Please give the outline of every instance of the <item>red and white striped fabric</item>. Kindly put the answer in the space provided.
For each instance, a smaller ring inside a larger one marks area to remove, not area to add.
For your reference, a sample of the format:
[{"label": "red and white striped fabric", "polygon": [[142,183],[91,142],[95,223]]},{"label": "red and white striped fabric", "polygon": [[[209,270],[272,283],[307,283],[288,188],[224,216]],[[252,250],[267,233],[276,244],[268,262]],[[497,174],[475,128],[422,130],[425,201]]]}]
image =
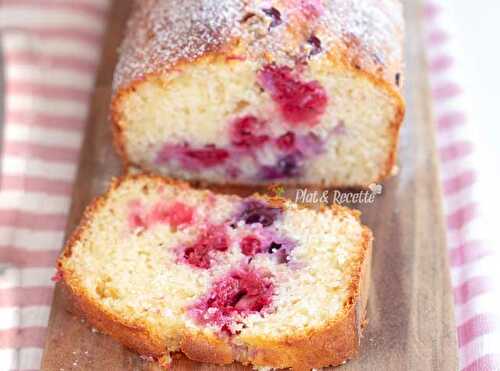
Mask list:
[{"label": "red and white striped fabric", "polygon": [[[55,258],[61,246],[83,132],[100,52],[99,45],[110,0],[0,0],[0,43],[5,57],[6,99],[3,151],[1,155],[0,210],[0,369],[5,370],[35,370],[39,368],[53,286],[51,279]],[[441,159],[452,273],[455,295],[461,370],[470,371],[500,370],[500,335],[499,254],[483,239],[488,226],[482,211],[483,201],[478,161],[465,109],[465,98],[458,78],[456,52],[451,41],[446,6],[452,5],[444,0],[429,0],[425,9],[427,47]]]},{"label": "red and white striped fabric", "polygon": [[486,181],[492,183],[491,168],[481,166],[483,162],[480,151],[480,143],[476,140],[474,127],[469,116],[468,99],[461,83],[464,76],[460,61],[462,51],[453,36],[454,30],[453,18],[449,8],[454,4],[446,0],[428,0],[424,9],[425,31],[431,88],[434,101],[434,111],[441,162],[441,173],[444,196],[444,206],[448,228],[448,239],[452,279],[454,290],[460,362],[460,369],[466,371],[481,371],[500,370],[500,255],[498,251],[498,236],[496,240],[488,241],[494,230],[489,224],[488,209],[496,193],[487,190]]},{"label": "red and white striped fabric", "polygon": [[0,370],[39,370],[53,288],[54,262],[62,243],[83,132],[100,54],[100,43],[106,23],[109,0],[0,0],[0,48],[4,57],[5,95],[5,108],[1,162],[0,201]]}]

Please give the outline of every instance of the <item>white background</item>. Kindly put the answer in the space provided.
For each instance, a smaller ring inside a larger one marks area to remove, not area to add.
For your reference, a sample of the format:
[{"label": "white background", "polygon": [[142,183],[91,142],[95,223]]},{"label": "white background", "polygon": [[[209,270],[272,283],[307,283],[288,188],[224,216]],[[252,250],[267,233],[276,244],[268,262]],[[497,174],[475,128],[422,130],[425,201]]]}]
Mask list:
[{"label": "white background", "polygon": [[463,68],[463,83],[469,105],[469,120],[475,128],[480,145],[479,149],[483,156],[489,157],[494,168],[488,170],[496,174],[500,174],[500,0],[448,0],[452,4],[451,8],[456,29],[454,34],[462,52],[458,55],[460,67]]}]

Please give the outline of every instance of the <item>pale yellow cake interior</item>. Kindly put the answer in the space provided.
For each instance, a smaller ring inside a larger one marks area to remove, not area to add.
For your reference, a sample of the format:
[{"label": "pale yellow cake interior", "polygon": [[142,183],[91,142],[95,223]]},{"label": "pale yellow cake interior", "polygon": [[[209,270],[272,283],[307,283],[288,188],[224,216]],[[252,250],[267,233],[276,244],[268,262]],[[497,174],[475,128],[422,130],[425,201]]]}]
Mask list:
[{"label": "pale yellow cake interior", "polygon": [[[288,129],[270,95],[259,86],[256,75],[262,66],[249,60],[227,60],[223,57],[213,59],[208,57],[197,62],[179,66],[173,71],[149,78],[137,84],[133,92],[121,96],[117,107],[123,132],[124,148],[131,162],[151,170],[157,170],[166,175],[191,180],[201,179],[214,183],[263,183],[255,175],[258,171],[252,159],[239,159],[234,163],[243,171],[241,179],[229,179],[223,168],[217,167],[195,171],[189,171],[168,161],[159,163],[156,157],[166,143],[188,144],[201,147],[209,144],[223,147],[230,145],[229,124],[237,117],[252,115],[266,120],[271,131],[277,135],[285,133]],[[303,174],[298,178],[280,179],[281,182],[351,186],[368,185],[385,172],[396,140],[394,126],[397,122],[399,100],[367,77],[342,67],[332,65],[328,58],[312,59],[301,74],[303,81],[317,81],[323,86],[329,97],[328,107],[318,124],[311,128],[298,128],[304,131],[310,130],[327,142],[325,150],[319,155],[307,160]],[[272,165],[276,160],[271,153],[259,153],[259,162]],[[332,129],[342,121],[346,133],[331,135]]]},{"label": "pale yellow cake interior", "polygon": [[[195,268],[178,260],[178,247],[195,240],[205,222],[222,223],[231,218],[240,206],[241,199],[234,196],[213,195],[207,191],[183,190],[173,186],[165,186],[159,181],[143,179],[124,182],[111,194],[99,210],[93,214],[89,224],[71,250],[71,255],[61,261],[70,287],[81,287],[85,296],[96,302],[102,310],[148,330],[168,343],[168,351],[178,351],[182,336],[204,333],[218,338],[220,329],[212,326],[199,324],[185,310],[211,289],[212,283],[249,259],[241,253],[238,241],[248,226],[240,223],[236,229],[229,228],[230,247],[227,252],[219,254],[210,269]],[[304,208],[300,209],[288,202],[282,217],[269,227],[295,241],[298,245],[292,250],[288,264],[279,264],[264,254],[257,254],[250,264],[254,268],[263,268],[271,273],[275,290],[271,304],[264,314],[255,313],[242,318],[241,333],[225,340],[241,346],[272,340],[282,340],[290,336],[299,336],[309,330],[319,329],[340,314],[349,296],[348,291],[353,279],[353,269],[358,268],[363,255],[363,228],[355,216],[344,210],[335,212],[329,209],[322,212]],[[159,200],[179,201],[196,208],[195,225],[174,231],[169,225],[159,224],[147,229],[131,229],[127,219],[129,203],[139,200],[146,208]],[[251,228],[262,228],[258,223]]]}]

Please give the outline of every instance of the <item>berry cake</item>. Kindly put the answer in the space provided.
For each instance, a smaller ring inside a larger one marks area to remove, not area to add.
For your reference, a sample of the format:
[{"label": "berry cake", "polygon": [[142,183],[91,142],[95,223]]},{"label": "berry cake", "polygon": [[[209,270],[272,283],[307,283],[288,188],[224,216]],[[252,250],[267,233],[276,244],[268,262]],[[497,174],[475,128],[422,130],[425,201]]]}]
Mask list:
[{"label": "berry cake", "polygon": [[256,185],[277,182],[299,185],[348,186],[365,186],[392,174],[395,167],[399,129],[404,115],[404,102],[400,91],[402,82],[402,41],[404,30],[400,0],[137,0],[127,29],[115,75],[112,110],[115,144],[125,163],[172,177],[213,184]]},{"label": "berry cake", "polygon": [[288,368],[302,370],[340,364],[356,355],[365,319],[372,237],[369,229],[360,224],[357,213],[339,206],[315,210],[297,205],[284,199],[255,196],[244,198],[191,189],[186,184],[150,175],[131,175],[114,182],[107,194],[99,198],[88,208],[80,225],[69,241],[59,260],[57,272],[80,310],[91,325],[146,357],[168,360],[171,352],[182,352],[193,360],[218,364],[228,364],[236,361],[257,367]]}]

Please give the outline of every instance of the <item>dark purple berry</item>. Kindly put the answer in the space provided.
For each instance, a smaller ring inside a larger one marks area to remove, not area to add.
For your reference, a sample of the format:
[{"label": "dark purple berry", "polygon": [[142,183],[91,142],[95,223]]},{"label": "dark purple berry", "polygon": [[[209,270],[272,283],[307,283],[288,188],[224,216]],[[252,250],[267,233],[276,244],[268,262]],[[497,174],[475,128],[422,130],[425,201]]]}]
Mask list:
[{"label": "dark purple berry", "polygon": [[259,223],[266,227],[272,225],[281,213],[281,209],[269,206],[259,201],[250,201],[246,203],[243,211],[240,215],[238,219],[240,220],[244,220],[246,224],[254,224]]},{"label": "dark purple berry", "polygon": [[288,155],[281,159],[280,159],[277,165],[278,171],[285,177],[292,177],[298,175],[299,175],[298,163],[297,158],[295,155]]},{"label": "dark purple berry", "polygon": [[268,253],[272,254],[281,249],[282,245],[278,243],[274,242],[272,242],[268,248]]},{"label": "dark purple berry", "polygon": [[295,135],[293,132],[288,132],[280,136],[276,141],[277,146],[280,150],[284,151],[288,151],[294,148],[296,140]]},{"label": "dark purple berry", "polygon": [[311,35],[309,39],[307,41],[311,46],[312,48],[310,52],[309,56],[313,56],[320,53],[322,51],[321,40],[317,37],[315,35]]},{"label": "dark purple berry", "polygon": [[262,178],[266,180],[272,180],[284,178],[290,178],[300,176],[302,171],[301,164],[299,160],[302,157],[300,153],[296,153],[287,155],[279,160],[275,166],[267,166],[262,168]]},{"label": "dark purple berry", "polygon": [[282,23],[281,15],[280,11],[273,7],[269,8],[263,9],[263,12],[268,16],[272,18],[272,23],[271,21],[270,28],[272,28],[278,26]]}]

